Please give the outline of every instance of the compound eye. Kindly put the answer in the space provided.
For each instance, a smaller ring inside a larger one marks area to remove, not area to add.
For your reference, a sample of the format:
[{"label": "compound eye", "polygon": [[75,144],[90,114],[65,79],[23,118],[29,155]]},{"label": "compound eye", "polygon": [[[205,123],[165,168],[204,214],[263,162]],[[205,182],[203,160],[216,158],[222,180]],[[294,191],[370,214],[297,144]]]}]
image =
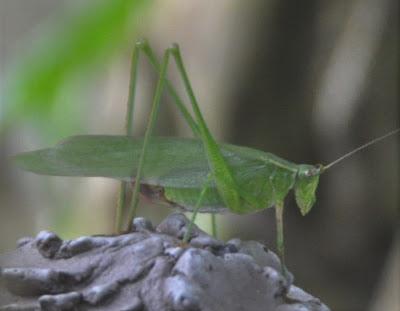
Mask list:
[{"label": "compound eye", "polygon": [[321,164],[316,164],[315,167],[316,170],[319,171],[323,169],[323,165]]}]

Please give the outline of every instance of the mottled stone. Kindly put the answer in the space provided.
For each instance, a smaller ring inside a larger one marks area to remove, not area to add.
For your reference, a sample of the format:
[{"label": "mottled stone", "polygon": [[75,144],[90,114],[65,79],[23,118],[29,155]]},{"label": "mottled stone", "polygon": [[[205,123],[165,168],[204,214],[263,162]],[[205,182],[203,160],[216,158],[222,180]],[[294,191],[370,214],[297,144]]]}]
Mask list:
[{"label": "mottled stone", "polygon": [[189,243],[184,245],[181,240],[187,230],[188,220],[183,214],[172,214],[154,230],[150,222],[142,218],[136,218],[133,224],[134,231],[116,236],[89,236],[67,241],[61,240],[56,234],[45,231],[40,232],[36,238],[24,238],[16,250],[0,256],[0,311],[27,310],[52,310],[165,311],[219,311],[223,310],[238,311],[293,311],[297,310],[324,311],[330,310],[317,299],[292,284],[293,278],[289,272],[284,278],[279,258],[260,243],[235,239],[225,243],[210,236],[195,226]]},{"label": "mottled stone", "polygon": [[135,217],[133,221],[133,230],[138,231],[150,231],[150,232],[154,231],[154,228],[152,224],[149,220],[142,217]]},{"label": "mottled stone", "polygon": [[223,248],[224,247],[224,243],[206,234],[201,234],[191,239],[190,243],[193,247],[200,248],[208,248],[215,251]]},{"label": "mottled stone", "polygon": [[[177,213],[173,213],[159,224],[156,229],[158,232],[166,234],[172,236],[176,238],[181,239],[183,238],[187,228],[188,220],[183,214]],[[192,236],[197,234],[197,232],[201,230],[194,226],[192,231]]]},{"label": "mottled stone", "polygon": [[46,294],[55,294],[62,293],[85,281],[91,274],[91,268],[89,264],[85,269],[85,271],[58,271],[57,269],[47,268],[36,268],[32,267],[14,268],[6,268],[2,269],[2,274],[1,276],[7,288],[11,293],[21,296],[28,296]]},{"label": "mottled stone", "polygon": [[81,294],[77,292],[72,292],[68,293],[55,295],[44,295],[38,298],[40,306],[43,311],[59,311],[75,310],[78,306],[81,300]]},{"label": "mottled stone", "polygon": [[40,311],[41,308],[39,304],[37,303],[29,303],[25,304],[19,303],[12,303],[14,304],[3,305],[5,306],[0,306],[0,311]]},{"label": "mottled stone", "polygon": [[121,311],[144,311],[144,310],[143,304],[139,297],[135,296],[136,297],[132,297],[131,300],[130,304],[121,308]]},{"label": "mottled stone", "polygon": [[83,298],[84,301],[87,302],[92,305],[97,305],[102,302],[106,300],[108,298],[112,297],[112,295],[116,294],[120,286],[120,282],[111,282],[106,284],[98,285],[94,286],[88,289],[86,293],[84,293]]},{"label": "mottled stone", "polygon": [[20,238],[17,242],[17,247],[20,247],[30,242],[33,242],[31,241],[35,239],[32,237],[22,237],[24,238]]},{"label": "mottled stone", "polygon": [[[47,258],[53,258],[58,251],[62,244],[62,240],[54,233],[47,231],[41,231],[37,236],[35,240],[36,246],[38,250],[42,255],[43,256]],[[18,245],[21,246],[23,245]]]}]

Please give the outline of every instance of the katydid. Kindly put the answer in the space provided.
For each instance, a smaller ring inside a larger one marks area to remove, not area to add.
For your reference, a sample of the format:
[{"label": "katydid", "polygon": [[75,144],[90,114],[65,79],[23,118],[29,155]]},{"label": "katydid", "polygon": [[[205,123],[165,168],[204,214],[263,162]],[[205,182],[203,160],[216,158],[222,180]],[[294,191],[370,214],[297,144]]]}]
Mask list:
[{"label": "katydid", "polygon": [[[228,144],[217,143],[210,132],[202,115],[186,71],[178,45],[174,44],[164,52],[163,61],[159,63],[147,41],[141,40],[136,43],[132,59],[131,76],[126,129],[126,136],[75,136],[67,139],[52,148],[19,154],[15,158],[18,165],[25,169],[39,174],[63,176],[93,176],[114,178],[122,181],[116,227],[121,230],[127,188],[130,183],[134,184],[131,205],[128,211],[128,224],[132,223],[140,193],[155,201],[193,212],[192,221],[184,237],[186,243],[190,238],[190,228],[198,212],[217,213],[228,211],[239,214],[253,213],[271,207],[275,207],[277,230],[277,249],[283,263],[284,259],[283,216],[284,201],[290,190],[294,190],[296,202],[303,216],[309,212],[316,200],[315,194],[319,179],[319,175],[345,158],[385,138],[398,133],[400,128],[361,146],[327,165],[295,164],[272,154],[250,148]],[[132,124],[137,70],[140,52],[144,54],[159,74],[158,81],[150,115],[144,138],[132,138]],[[152,137],[152,132],[155,126],[160,105],[160,99],[164,88],[168,89],[176,105],[193,132],[195,139],[168,137]],[[190,101],[193,116],[188,110],[167,77],[167,69],[171,58],[175,61]]]}]

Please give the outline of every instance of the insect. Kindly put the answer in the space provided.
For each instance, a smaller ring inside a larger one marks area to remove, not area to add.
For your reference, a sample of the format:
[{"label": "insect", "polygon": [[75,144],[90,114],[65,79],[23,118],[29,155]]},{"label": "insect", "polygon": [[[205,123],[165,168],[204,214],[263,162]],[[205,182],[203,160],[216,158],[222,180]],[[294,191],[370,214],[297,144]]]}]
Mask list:
[{"label": "insect", "polygon": [[[275,207],[277,230],[277,250],[284,264],[284,245],[283,222],[284,201],[290,190],[294,190],[297,205],[304,216],[308,213],[316,201],[316,191],[321,174],[339,162],[357,152],[387,137],[399,133],[399,128],[365,144],[325,166],[320,164],[316,165],[296,164],[269,153],[245,147],[228,144],[217,143],[210,132],[202,115],[186,71],[178,45],[174,44],[164,52],[163,60],[160,64],[147,41],[141,40],[136,43],[132,58],[131,77],[125,136],[74,136],[63,141],[54,147],[20,154],[15,157],[16,163],[24,169],[41,174],[63,176],[92,176],[107,177],[121,180],[120,202],[116,218],[116,228],[121,231],[124,213],[128,215],[128,225],[135,215],[140,193],[153,200],[161,202],[193,212],[190,227],[193,223],[198,212],[216,213],[227,211],[239,214],[253,213],[271,207]],[[144,54],[159,73],[159,77],[144,138],[132,138],[132,124],[136,86],[138,62],[140,53]],[[152,132],[155,126],[160,105],[160,99],[164,88],[167,88],[194,134],[194,139],[170,137],[152,137]],[[191,104],[193,116],[186,107],[167,77],[167,69],[171,59],[175,61]],[[133,182],[133,193],[130,208],[126,211],[126,191]],[[185,243],[190,239],[190,229],[188,229],[184,238]]]}]

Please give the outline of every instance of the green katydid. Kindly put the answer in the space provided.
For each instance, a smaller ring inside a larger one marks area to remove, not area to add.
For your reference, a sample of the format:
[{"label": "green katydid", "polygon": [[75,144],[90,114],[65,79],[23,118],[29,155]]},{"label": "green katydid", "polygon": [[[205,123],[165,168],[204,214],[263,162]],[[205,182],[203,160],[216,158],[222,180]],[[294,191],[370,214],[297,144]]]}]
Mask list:
[{"label": "green katydid", "polygon": [[[184,238],[186,242],[190,239],[190,229],[198,212],[217,213],[228,210],[238,214],[252,213],[275,206],[277,227],[277,247],[279,255],[284,263],[283,213],[285,196],[293,189],[298,207],[303,215],[309,212],[316,200],[315,194],[320,174],[349,156],[387,137],[398,133],[400,128],[363,145],[325,166],[317,165],[295,164],[272,154],[250,148],[227,144],[217,143],[211,134],[201,113],[184,65],[178,45],[174,45],[165,51],[161,64],[157,60],[147,41],[141,40],[136,43],[132,59],[131,79],[128,103],[127,124],[127,136],[75,136],[67,139],[52,148],[19,154],[14,158],[20,167],[39,174],[63,176],[94,176],[114,178],[122,181],[116,227],[121,230],[128,182],[134,184],[131,206],[128,212],[128,224],[132,223],[140,192],[151,199],[193,212],[192,220]],[[139,52],[143,52],[160,75],[158,81],[147,128],[143,139],[132,138],[132,123]],[[173,98],[174,102],[194,133],[195,139],[151,137],[156,122],[160,104],[160,99],[164,88],[168,89]],[[167,77],[167,70],[171,57],[174,59],[190,101],[194,117],[189,112]]]}]

